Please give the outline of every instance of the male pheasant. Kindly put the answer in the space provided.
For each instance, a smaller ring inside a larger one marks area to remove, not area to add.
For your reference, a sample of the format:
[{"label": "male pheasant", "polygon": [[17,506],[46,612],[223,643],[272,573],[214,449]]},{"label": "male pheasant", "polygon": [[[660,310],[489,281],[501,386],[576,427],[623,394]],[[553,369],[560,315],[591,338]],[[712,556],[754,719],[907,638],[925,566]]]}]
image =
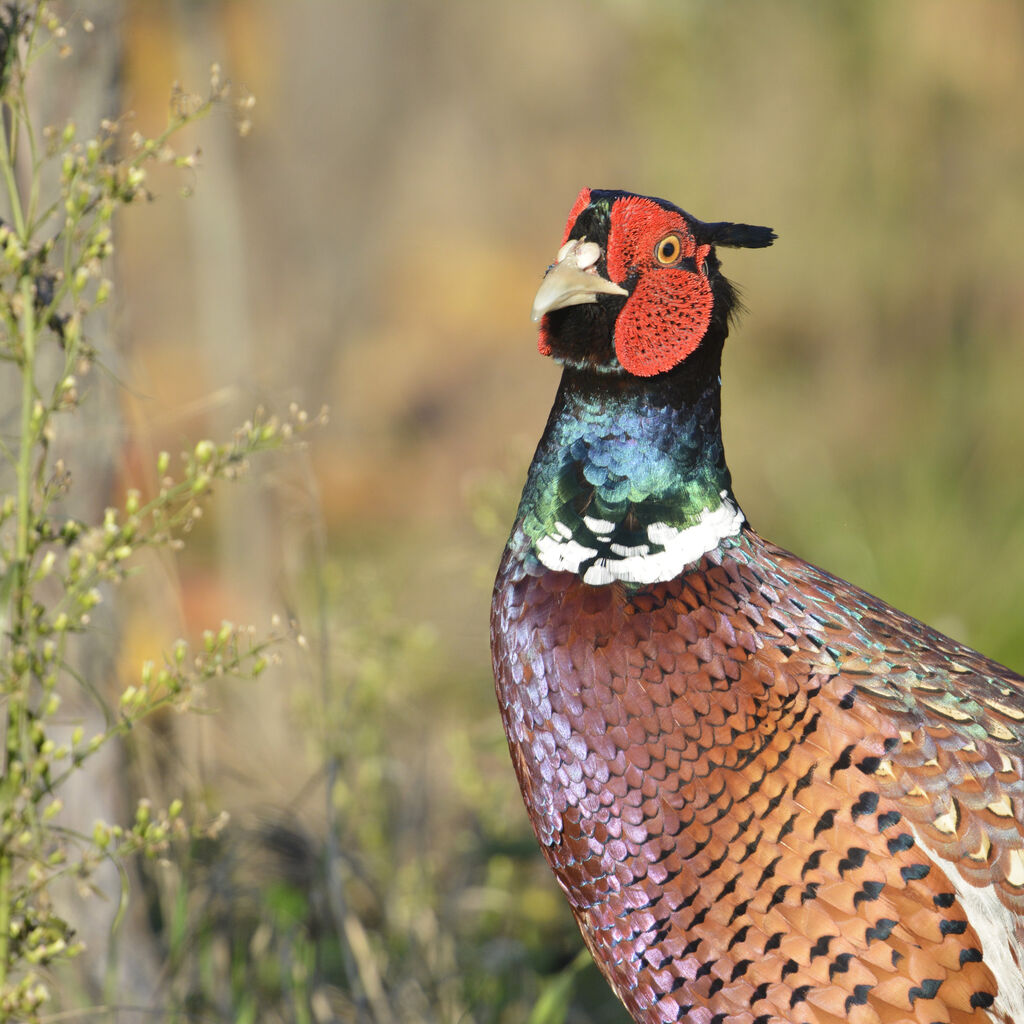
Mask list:
[{"label": "male pheasant", "polygon": [[637,1022],[721,1024],[1024,1023],[1024,678],[763,539],[748,524],[733,493],[720,432],[720,356],[736,301],[714,247],[764,247],[776,237],[768,228],[700,221],[666,201],[619,192],[584,189],[573,206],[561,247],[535,299],[540,351],[563,363],[563,375],[497,576],[490,627],[496,688],[513,761],[533,827],[601,971]]}]

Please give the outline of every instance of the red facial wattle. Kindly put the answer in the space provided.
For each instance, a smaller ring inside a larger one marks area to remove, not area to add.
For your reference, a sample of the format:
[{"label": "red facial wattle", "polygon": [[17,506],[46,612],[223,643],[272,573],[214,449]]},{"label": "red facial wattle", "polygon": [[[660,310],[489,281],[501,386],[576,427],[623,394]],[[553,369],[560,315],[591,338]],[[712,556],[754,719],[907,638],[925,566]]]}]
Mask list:
[{"label": "red facial wattle", "polygon": [[[665,372],[680,363],[698,347],[709,326],[714,299],[703,265],[711,246],[697,244],[684,218],[641,196],[616,200],[611,212],[607,257],[609,279],[620,284],[636,273],[639,277],[616,321],[614,343],[617,358],[625,370],[634,375],[646,377]],[[697,271],[672,265],[660,266],[655,254],[659,243],[670,234],[678,239],[679,249],[675,263],[691,260]]]}]

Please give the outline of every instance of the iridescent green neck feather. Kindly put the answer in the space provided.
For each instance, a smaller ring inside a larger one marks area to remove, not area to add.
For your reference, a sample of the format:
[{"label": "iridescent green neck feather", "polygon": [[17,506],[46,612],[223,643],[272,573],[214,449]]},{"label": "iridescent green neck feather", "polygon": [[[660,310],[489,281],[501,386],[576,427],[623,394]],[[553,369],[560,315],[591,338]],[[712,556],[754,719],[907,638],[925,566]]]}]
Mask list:
[{"label": "iridescent green neck feather", "polygon": [[602,584],[618,581],[642,585],[673,578],[726,538],[737,535],[744,521],[733,497],[721,439],[719,382],[716,371],[703,389],[680,385],[682,374],[641,381],[567,368],[523,493],[518,521],[530,545],[532,558],[551,570],[577,572],[587,583]]}]

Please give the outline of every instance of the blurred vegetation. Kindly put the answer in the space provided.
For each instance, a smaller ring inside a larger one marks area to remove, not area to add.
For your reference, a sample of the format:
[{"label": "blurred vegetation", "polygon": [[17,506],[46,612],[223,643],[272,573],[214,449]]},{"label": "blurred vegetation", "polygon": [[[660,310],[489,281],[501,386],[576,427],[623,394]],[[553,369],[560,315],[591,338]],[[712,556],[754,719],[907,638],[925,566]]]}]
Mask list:
[{"label": "blurred vegetation", "polygon": [[[750,311],[728,342],[724,371],[726,444],[738,497],[762,533],[1018,669],[1024,666],[1024,410],[1019,398],[1024,372],[1024,137],[1017,112],[1024,87],[1024,5],[994,0],[893,4],[878,0],[564,2],[488,5],[469,0],[287,4],[264,0],[129,0],[105,31],[121,33],[121,99],[147,133],[163,122],[168,81],[201,81],[218,59],[259,98],[251,136],[239,147],[231,117],[213,117],[192,129],[203,160],[189,203],[156,202],[117,223],[119,386],[101,437],[120,453],[115,498],[161,450],[179,451],[194,436],[220,436],[258,404],[332,406],[332,422],[312,446],[215,499],[179,561],[149,563],[119,607],[116,648],[126,684],[143,654],[220,620],[263,621],[274,611],[296,615],[309,639],[309,653],[245,686],[219,688],[204,719],[164,716],[134,736],[117,776],[126,796],[231,813],[229,826],[132,879],[136,903],[148,910],[97,953],[109,963],[148,943],[158,968],[147,1001],[169,1020],[612,1022],[626,1019],[586,958],[571,918],[535,847],[510,767],[492,692],[486,627],[491,578],[558,375],[537,353],[526,311],[580,186],[621,187],[667,197],[702,217],[770,224],[781,236],[772,250],[725,254]],[[148,186],[160,196],[181,186],[156,174]]]},{"label": "blurred vegetation", "polygon": [[[105,119],[84,139],[73,120],[41,126],[32,99],[35,81],[73,53],[69,27],[45,5],[7,5],[0,14],[0,211],[0,386],[8,393],[12,424],[0,446],[0,618],[4,624],[0,656],[0,1019],[37,1023],[62,1010],[49,982],[87,948],[81,937],[82,904],[69,895],[104,889],[104,867],[123,874],[140,855],[154,859],[178,844],[214,837],[216,828],[184,824],[181,799],[171,799],[159,811],[146,795],[139,799],[128,821],[83,820],[80,806],[64,807],[81,780],[100,781],[104,756],[138,725],[171,710],[187,712],[202,700],[204,685],[225,677],[255,678],[269,666],[273,651],[286,637],[282,627],[263,634],[224,621],[192,649],[184,639],[136,669],[136,681],[113,693],[104,674],[104,625],[96,610],[131,571],[138,553],[178,550],[214,485],[238,479],[254,455],[282,449],[314,422],[296,407],[285,424],[259,412],[222,445],[203,439],[173,464],[167,451],[156,456],[156,485],[150,494],[134,488],[91,520],[76,511],[71,491],[85,490],[85,502],[96,497],[87,473],[84,488],[76,486],[81,466],[67,437],[86,424],[81,404],[96,368],[109,369],[109,355],[92,331],[111,293],[112,221],[117,210],[147,196],[147,165],[160,161],[179,170],[195,166],[193,154],[178,155],[172,147],[183,128],[228,102],[229,87],[214,66],[205,98],[173,89],[165,128],[151,138],[137,132],[122,141],[119,122]],[[72,26],[87,37],[96,25],[84,17]],[[107,996],[119,1003],[124,993],[110,985]],[[116,921],[122,917],[125,888],[122,884]]]}]

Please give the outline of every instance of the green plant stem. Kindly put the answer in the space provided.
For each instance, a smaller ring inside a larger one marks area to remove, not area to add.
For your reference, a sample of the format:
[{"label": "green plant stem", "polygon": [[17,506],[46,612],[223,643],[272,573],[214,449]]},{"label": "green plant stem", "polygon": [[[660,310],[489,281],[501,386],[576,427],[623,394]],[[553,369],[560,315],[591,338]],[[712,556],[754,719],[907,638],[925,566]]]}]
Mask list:
[{"label": "green plant stem", "polygon": [[20,283],[21,304],[20,327],[23,344],[21,428],[19,456],[17,467],[17,497],[16,546],[17,578],[14,591],[16,606],[11,624],[13,635],[18,636],[27,616],[29,565],[29,523],[31,507],[32,459],[36,438],[32,423],[35,398],[35,358],[36,328],[32,279],[23,276]]},{"label": "green plant stem", "polygon": [[[0,852],[0,993],[6,987],[10,955],[10,927],[12,864],[11,855],[6,845]],[[16,564],[13,568],[16,584],[12,591],[10,628],[13,635],[16,619],[19,626],[24,603],[21,597],[27,576],[24,556],[28,548],[27,501],[24,505],[19,501],[18,511]],[[24,244],[26,228],[6,130],[0,127],[0,169],[8,192],[11,216],[20,241]],[[26,427],[31,425],[31,402],[22,409],[22,432],[18,464],[19,498],[24,476],[26,497],[31,454]],[[22,323],[29,323],[32,336],[25,339],[27,362],[31,351],[31,361],[34,366],[34,323],[31,296],[31,281],[26,279],[23,283],[22,293],[23,301],[27,290],[28,300],[27,310],[22,315]],[[3,707],[3,713],[10,716],[10,725],[14,724],[14,709],[18,702],[14,693],[10,692],[11,707]],[[12,132],[17,130],[18,110],[10,107]],[[10,747],[5,728],[2,732],[8,745],[8,751],[4,751],[3,764],[7,763]],[[14,679],[9,679],[5,688],[13,691]]]},{"label": "green plant stem", "polygon": [[[19,239],[23,241],[26,237],[24,217],[21,204],[21,199],[16,179],[11,151],[6,130],[0,127],[0,167],[6,186],[10,203],[12,220]],[[19,120],[19,110],[9,105],[11,129],[12,134],[16,131]]]},{"label": "green plant stem", "polygon": [[[36,329],[32,280],[23,276],[20,285],[20,294],[23,305],[20,322],[24,348],[21,432],[17,474],[18,487],[15,565],[15,585],[12,592],[10,630],[12,636],[25,641],[22,632],[28,620],[29,544],[29,520],[31,501],[31,479],[34,432],[32,428],[32,410],[35,396],[34,381]],[[0,992],[6,984],[10,953],[9,938],[12,864],[10,853],[5,849],[0,854]],[[7,682],[12,691],[9,695],[11,707],[3,712],[11,716],[10,726],[16,728],[15,740],[21,750],[20,734],[24,724],[24,715],[14,713],[25,709],[21,694],[13,692],[15,679]]]}]

